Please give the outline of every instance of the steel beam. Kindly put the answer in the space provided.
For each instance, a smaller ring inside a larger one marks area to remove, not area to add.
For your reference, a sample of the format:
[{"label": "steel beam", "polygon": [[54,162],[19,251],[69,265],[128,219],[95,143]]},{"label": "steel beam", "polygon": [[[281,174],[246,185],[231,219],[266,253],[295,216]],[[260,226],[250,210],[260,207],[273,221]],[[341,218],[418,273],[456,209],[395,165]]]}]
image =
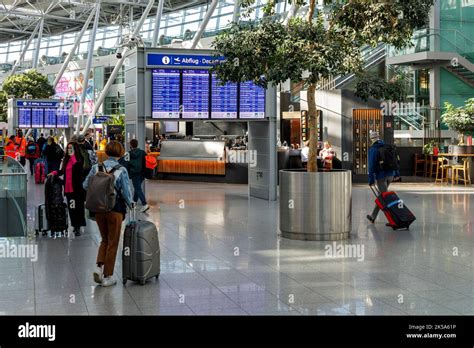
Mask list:
[{"label": "steel beam", "polygon": [[[122,53],[122,57],[118,61],[115,66],[111,74],[98,99],[95,103],[93,111],[88,117],[88,119],[81,132],[81,134],[85,135],[92,122],[92,119],[97,112],[107,96],[108,92],[120,70],[125,60],[127,53],[130,49],[129,47],[125,47]],[[143,24],[149,13],[154,4],[154,0],[150,0],[142,15],[142,16],[134,29],[132,36],[136,37],[139,33]]]},{"label": "steel beam", "polygon": [[10,76],[14,75],[24,57],[24,56],[37,32],[38,32],[40,25],[40,23],[38,23],[26,43],[18,59],[9,74],[9,76]]},{"label": "steel beam", "polygon": [[32,65],[33,69],[36,69],[38,65],[39,56],[42,38],[43,31],[44,25],[44,18],[42,18],[40,22],[40,25],[38,33],[36,45],[35,49],[33,53],[33,63]]},{"label": "steel beam", "polygon": [[240,14],[240,0],[235,0],[234,8],[233,13],[233,17],[232,21],[233,23],[237,23],[239,22]]},{"label": "steel beam", "polygon": [[159,38],[159,34],[161,23],[161,19],[163,11],[164,3],[165,0],[159,0],[156,17],[155,18],[155,23],[152,41],[152,47],[156,47],[158,43]]},{"label": "steel beam", "polygon": [[212,1],[207,12],[206,13],[204,18],[196,33],[193,38],[192,44],[190,48],[195,49],[196,48],[198,43],[201,38],[214,11],[218,4],[218,0],[212,0]]}]

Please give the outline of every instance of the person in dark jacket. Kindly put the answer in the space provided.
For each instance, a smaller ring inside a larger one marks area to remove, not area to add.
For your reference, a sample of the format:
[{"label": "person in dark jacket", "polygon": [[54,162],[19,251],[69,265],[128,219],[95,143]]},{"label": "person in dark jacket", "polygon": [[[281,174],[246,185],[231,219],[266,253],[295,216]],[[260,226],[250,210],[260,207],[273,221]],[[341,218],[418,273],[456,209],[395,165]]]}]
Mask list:
[{"label": "person in dark jacket", "polygon": [[39,146],[34,142],[33,138],[29,137],[26,149],[26,160],[27,158],[30,164],[30,171],[32,177],[34,173],[34,161],[40,157],[40,153]]},{"label": "person in dark jacket", "polygon": [[45,144],[47,141],[44,137],[43,133],[42,132],[40,136],[37,140],[37,142],[36,142],[39,148],[40,152],[41,153],[43,149]]},{"label": "person in dark jacket", "polygon": [[61,163],[61,161],[64,156],[64,152],[61,148],[55,141],[53,137],[49,137],[45,148],[43,154],[46,159],[47,162],[48,174],[54,171],[58,171]]},{"label": "person in dark jacket", "polygon": [[127,169],[134,188],[134,194],[133,198],[134,202],[137,202],[139,198],[142,204],[142,208],[141,212],[144,213],[149,210],[145,195],[142,188],[142,185],[144,181],[144,174],[146,166],[145,162],[146,152],[138,148],[138,142],[135,138],[130,141],[130,145],[129,162],[125,161],[124,165]]},{"label": "person in dark jacket", "polygon": [[[379,149],[385,145],[384,141],[380,139],[379,133],[375,131],[370,131],[369,136],[372,143],[369,149],[368,154],[368,175],[369,185],[373,185],[376,184],[379,191],[382,192],[387,192],[389,186],[395,177],[400,177],[398,171],[391,171],[387,172],[383,170],[380,166],[379,161]],[[376,219],[380,209],[376,204],[373,211],[371,215],[367,215],[367,219],[374,224],[375,219]]]},{"label": "person in dark jacket", "polygon": [[83,173],[83,159],[78,144],[75,142],[69,142],[66,149],[66,154],[62,162],[61,169],[58,171],[54,171],[50,174],[54,175],[63,176],[64,192],[67,200],[70,219],[76,236],[80,236],[81,232],[81,227],[86,227],[85,212],[85,200],[86,192],[83,187],[84,178]]}]

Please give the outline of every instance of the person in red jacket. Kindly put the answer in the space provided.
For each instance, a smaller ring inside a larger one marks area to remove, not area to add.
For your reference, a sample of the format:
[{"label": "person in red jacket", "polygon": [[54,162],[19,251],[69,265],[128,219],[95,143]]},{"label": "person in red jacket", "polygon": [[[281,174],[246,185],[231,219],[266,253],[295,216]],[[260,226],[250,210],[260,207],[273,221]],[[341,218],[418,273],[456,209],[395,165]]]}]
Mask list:
[{"label": "person in red jacket", "polygon": [[30,171],[32,177],[34,173],[34,161],[40,157],[40,152],[39,147],[31,137],[29,137],[25,152],[26,152],[25,156],[28,160],[30,164]]}]

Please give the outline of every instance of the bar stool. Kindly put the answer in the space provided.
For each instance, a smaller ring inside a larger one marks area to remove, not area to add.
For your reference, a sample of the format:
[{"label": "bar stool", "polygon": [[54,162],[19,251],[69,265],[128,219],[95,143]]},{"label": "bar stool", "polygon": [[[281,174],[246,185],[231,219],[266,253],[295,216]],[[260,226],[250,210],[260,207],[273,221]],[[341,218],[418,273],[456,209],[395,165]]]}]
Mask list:
[{"label": "bar stool", "polygon": [[[423,159],[422,155],[418,154],[415,154],[414,157],[414,171],[413,176],[415,176],[420,172],[424,175],[425,171],[425,165],[426,161],[427,160]],[[419,164],[423,164],[423,168],[420,170],[418,168]]]},{"label": "bar stool", "polygon": [[430,179],[435,173],[433,169],[436,169],[437,165],[437,161],[435,157],[433,155],[429,155],[427,161],[427,165],[426,174]]},{"label": "bar stool", "polygon": [[[446,164],[445,165],[445,161],[447,161],[447,159],[443,157],[438,157],[436,163],[436,175],[435,184],[439,182],[442,184],[444,182],[448,183],[449,181],[448,174],[448,170],[452,168],[452,165]],[[440,177],[439,178],[440,171],[441,173]]]},{"label": "bar stool", "polygon": [[[459,164],[455,165],[452,166],[453,173],[452,178],[452,185],[456,179],[456,183],[457,185],[460,181],[464,182],[465,186],[466,186],[468,182],[470,186],[471,184],[470,171],[470,162],[468,158],[462,158],[463,164]],[[462,172],[462,177],[461,179],[458,172]]]}]

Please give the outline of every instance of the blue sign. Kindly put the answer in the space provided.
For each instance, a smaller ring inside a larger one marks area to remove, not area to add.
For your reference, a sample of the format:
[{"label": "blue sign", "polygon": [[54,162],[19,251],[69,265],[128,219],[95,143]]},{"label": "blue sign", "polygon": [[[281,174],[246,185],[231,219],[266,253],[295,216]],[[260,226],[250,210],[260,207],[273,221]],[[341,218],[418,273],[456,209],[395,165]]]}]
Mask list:
[{"label": "blue sign", "polygon": [[36,101],[33,100],[29,101],[26,100],[22,101],[17,101],[17,106],[20,107],[57,107],[62,103],[58,102]]},{"label": "blue sign", "polygon": [[180,116],[180,71],[173,69],[152,69],[152,118],[178,119]]},{"label": "blue sign", "polygon": [[147,56],[147,65],[150,66],[188,67],[211,67],[217,64],[221,61],[225,61],[225,57],[216,57],[212,55],[198,55],[176,54],[161,54],[149,53]]},{"label": "blue sign", "polygon": [[96,124],[102,124],[108,121],[109,117],[110,116],[96,116],[95,118],[94,116],[93,123]]}]

